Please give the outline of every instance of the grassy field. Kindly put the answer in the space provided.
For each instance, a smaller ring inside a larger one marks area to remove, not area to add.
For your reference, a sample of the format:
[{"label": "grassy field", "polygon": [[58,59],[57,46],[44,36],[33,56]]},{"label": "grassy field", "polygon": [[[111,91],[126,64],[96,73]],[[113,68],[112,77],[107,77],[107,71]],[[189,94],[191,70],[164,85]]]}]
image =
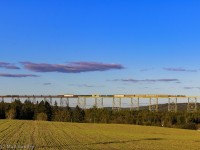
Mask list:
[{"label": "grassy field", "polygon": [[67,123],[53,122],[31,121],[7,120],[0,120],[0,142],[1,146],[12,146],[16,145],[19,146],[34,145],[35,149],[77,149],[92,149],[122,150],[142,150],[146,149],[151,150],[190,150],[200,149],[200,132],[196,131],[185,130],[177,129],[172,129],[156,127],[137,126],[131,125],[125,125],[103,124],[85,124]]}]

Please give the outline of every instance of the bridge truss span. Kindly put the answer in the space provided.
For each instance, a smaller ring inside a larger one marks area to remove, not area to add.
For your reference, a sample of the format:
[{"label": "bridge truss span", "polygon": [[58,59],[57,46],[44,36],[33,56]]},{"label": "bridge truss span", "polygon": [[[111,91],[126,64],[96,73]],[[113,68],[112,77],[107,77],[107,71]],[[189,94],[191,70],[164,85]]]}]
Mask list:
[{"label": "bridge truss span", "polygon": [[[28,100],[35,104],[43,100],[49,102],[50,105],[54,105],[54,101],[58,101],[58,105],[62,107],[70,106],[70,102],[72,101],[76,101],[76,105],[83,109],[87,109],[87,101],[92,98],[93,103],[94,104],[90,106],[95,106],[96,108],[100,108],[100,109],[105,107],[104,103],[106,99],[106,103],[110,99],[112,102],[112,109],[115,110],[119,110],[123,107],[122,102],[126,99],[128,102],[128,108],[131,110],[140,110],[140,107],[144,106],[148,106],[150,112],[158,112],[159,110],[159,102],[164,99],[168,99],[168,102],[166,102],[168,106],[168,111],[171,112],[177,112],[178,108],[177,107],[178,101],[183,99],[188,101],[187,102],[187,108],[186,108],[188,112],[193,112],[197,111],[198,103],[198,99],[200,99],[200,96],[195,96],[175,95],[171,95],[149,94],[132,94],[126,95],[128,94],[107,95],[82,95],[67,94],[63,95],[0,95],[0,101],[13,102],[16,100]],[[147,105],[142,105],[142,104],[144,100],[148,100],[149,101],[145,104]]]}]

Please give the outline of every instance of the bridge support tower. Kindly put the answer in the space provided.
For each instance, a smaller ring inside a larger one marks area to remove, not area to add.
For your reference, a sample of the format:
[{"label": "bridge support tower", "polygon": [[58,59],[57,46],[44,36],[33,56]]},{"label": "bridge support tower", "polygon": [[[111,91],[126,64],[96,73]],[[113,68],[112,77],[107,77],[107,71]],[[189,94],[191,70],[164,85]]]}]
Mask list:
[{"label": "bridge support tower", "polygon": [[168,111],[171,112],[177,112],[177,98],[169,98],[168,103]]},{"label": "bridge support tower", "polygon": [[121,108],[121,97],[114,97],[113,100],[113,104],[112,109],[114,110],[118,110],[118,112]]},{"label": "bridge support tower", "polygon": [[11,97],[11,103],[15,101],[16,100],[20,100],[20,98],[18,97]]},{"label": "bridge support tower", "polygon": [[60,98],[60,106],[63,107],[69,106],[69,98]]},{"label": "bridge support tower", "polygon": [[33,97],[27,97],[27,100],[33,103],[34,104],[36,104],[36,99],[33,95]]},{"label": "bridge support tower", "polygon": [[1,97],[1,102],[4,102],[4,97]]},{"label": "bridge support tower", "polygon": [[196,112],[197,110],[197,98],[193,97],[195,98],[191,97],[191,99],[189,96],[188,100],[187,111],[190,112]]},{"label": "bridge support tower", "polygon": [[52,104],[52,97],[44,97],[44,102],[46,102],[47,101],[51,106]]},{"label": "bridge support tower", "polygon": [[139,111],[139,97],[137,98],[131,98],[131,105],[130,110],[135,110]]},{"label": "bridge support tower", "polygon": [[85,109],[86,109],[86,97],[78,97],[77,104],[80,108]]},{"label": "bridge support tower", "polygon": [[149,101],[149,111],[154,112],[158,112],[158,98],[150,98]]},{"label": "bridge support tower", "polygon": [[95,97],[95,107],[99,108],[103,108],[103,97]]}]

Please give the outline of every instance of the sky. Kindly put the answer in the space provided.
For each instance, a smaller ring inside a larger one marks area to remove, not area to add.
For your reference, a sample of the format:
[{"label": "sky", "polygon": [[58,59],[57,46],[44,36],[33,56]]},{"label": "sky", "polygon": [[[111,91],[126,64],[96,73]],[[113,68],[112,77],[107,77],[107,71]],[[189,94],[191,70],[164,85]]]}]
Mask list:
[{"label": "sky", "polygon": [[17,94],[33,95],[34,94],[54,95],[67,94],[164,94],[187,95],[200,95],[200,5],[200,0],[169,0],[165,1],[155,0],[128,0],[124,1],[120,0],[76,0],[72,1],[62,0],[22,0],[18,1],[14,0],[0,0],[0,82],[1,86],[0,95]]}]

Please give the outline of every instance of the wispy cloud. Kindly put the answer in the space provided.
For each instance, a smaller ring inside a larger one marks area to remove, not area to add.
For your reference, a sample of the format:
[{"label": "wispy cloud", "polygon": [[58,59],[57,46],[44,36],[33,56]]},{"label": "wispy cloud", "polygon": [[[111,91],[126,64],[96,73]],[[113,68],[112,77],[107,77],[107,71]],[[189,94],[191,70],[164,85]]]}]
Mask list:
[{"label": "wispy cloud", "polygon": [[20,68],[10,63],[4,62],[0,62],[0,68],[13,69],[20,69]]},{"label": "wispy cloud", "polygon": [[69,84],[69,86],[83,87],[91,88],[96,87],[105,87],[103,86],[94,85],[82,84]]},{"label": "wispy cloud", "polygon": [[195,89],[199,89],[200,91],[200,87],[184,87],[184,89],[188,90]]},{"label": "wispy cloud", "polygon": [[181,83],[183,83],[179,81],[175,82],[179,84]]},{"label": "wispy cloud", "polygon": [[52,72],[69,73],[79,73],[83,72],[100,71],[105,71],[115,69],[124,69],[124,67],[120,64],[110,64],[94,62],[73,62],[66,64],[55,64],[39,63],[25,62],[21,62],[25,69],[27,69],[31,71],[38,72]]},{"label": "wispy cloud", "polygon": [[188,69],[180,67],[176,68],[162,68],[167,71],[181,72],[197,72],[197,70],[193,69]]},{"label": "wispy cloud", "polygon": [[42,84],[47,86],[53,84],[51,83],[44,83]]},{"label": "wispy cloud", "polygon": [[38,75],[28,74],[12,74],[4,73],[0,73],[0,77],[4,77],[17,78],[31,77],[40,77]]},{"label": "wispy cloud", "polygon": [[177,79],[171,79],[165,78],[167,79],[145,79],[141,80],[133,79],[120,79],[108,80],[111,81],[117,81],[126,82],[137,83],[141,83],[141,82],[145,83],[149,83],[162,82],[179,82],[179,80]]},{"label": "wispy cloud", "polygon": [[139,70],[142,72],[144,72],[155,69],[153,68],[144,68]]}]

